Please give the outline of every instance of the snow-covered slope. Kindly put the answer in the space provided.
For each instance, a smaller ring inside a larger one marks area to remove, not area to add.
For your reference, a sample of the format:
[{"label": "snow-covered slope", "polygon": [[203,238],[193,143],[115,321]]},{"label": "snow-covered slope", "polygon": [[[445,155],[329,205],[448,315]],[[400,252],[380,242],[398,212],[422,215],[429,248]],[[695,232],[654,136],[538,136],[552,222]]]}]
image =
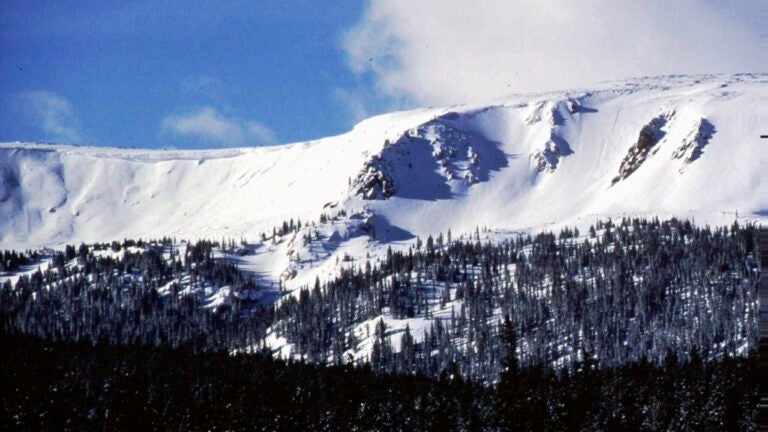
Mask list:
[{"label": "snow-covered slope", "polygon": [[0,143],[0,242],[5,247],[52,246],[81,241],[106,241],[124,238],[170,236],[186,238],[254,237],[289,219],[316,219],[327,202],[339,199],[348,188],[349,178],[359,170],[368,154],[378,148],[388,136],[395,137],[404,129],[428,120],[433,114],[424,110],[381,116],[364,122],[347,134],[311,142],[272,147],[193,151],[128,149],[20,143]]},{"label": "snow-covered slope", "polygon": [[[435,187],[427,194],[406,196],[373,205],[374,211],[391,218],[401,229],[418,234],[443,232],[450,228],[459,232],[471,230],[477,226],[517,228],[536,227],[547,224],[575,223],[580,217],[591,223],[596,215],[644,214],[679,215],[715,223],[727,223],[736,217],[766,218],[768,208],[768,146],[759,137],[768,127],[768,80],[764,76],[726,79],[674,79],[646,81],[639,85],[585,93],[554,94],[477,109],[460,109],[458,116],[444,116],[441,122],[496,142],[496,146],[476,147],[480,171],[488,173],[488,179],[476,178],[474,183],[445,179],[452,192]],[[392,170],[394,189],[413,187],[401,164]],[[439,170],[434,166],[429,175]]]},{"label": "snow-covered slope", "polygon": [[349,214],[363,214],[376,229],[378,241],[396,240],[443,231],[466,232],[478,227],[514,230],[593,222],[594,218],[630,214],[694,217],[698,222],[727,223],[738,217],[764,220],[768,218],[768,143],[758,137],[768,132],[768,75],[664,77],[609,84],[596,89],[521,96],[495,101],[489,105],[423,109],[380,116],[364,121],[348,133],[311,142],[272,147],[198,151],[121,149],[16,143],[0,143],[0,248],[51,246],[83,241],[107,241],[126,237],[235,238],[253,239],[288,220],[317,221],[321,213],[331,214],[344,207]]}]

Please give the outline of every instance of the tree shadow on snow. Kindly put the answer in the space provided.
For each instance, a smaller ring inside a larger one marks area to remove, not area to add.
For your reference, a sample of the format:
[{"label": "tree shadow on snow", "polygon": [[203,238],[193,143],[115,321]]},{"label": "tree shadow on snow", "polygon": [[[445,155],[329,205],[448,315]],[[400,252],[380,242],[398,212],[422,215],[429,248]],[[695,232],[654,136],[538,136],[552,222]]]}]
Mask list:
[{"label": "tree shadow on snow", "polygon": [[385,242],[392,242],[409,240],[415,237],[412,233],[399,227],[392,225],[387,218],[380,215],[372,215],[370,218],[369,223],[374,226],[377,240]]}]

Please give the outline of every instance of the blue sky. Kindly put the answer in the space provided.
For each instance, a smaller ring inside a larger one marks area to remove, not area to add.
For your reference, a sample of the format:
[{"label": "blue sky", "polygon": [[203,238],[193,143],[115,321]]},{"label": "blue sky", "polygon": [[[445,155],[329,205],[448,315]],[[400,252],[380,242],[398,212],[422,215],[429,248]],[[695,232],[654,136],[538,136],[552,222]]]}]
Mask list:
[{"label": "blue sky", "polygon": [[346,96],[360,81],[346,64],[339,40],[343,32],[360,16],[362,5],[351,2],[320,2],[313,1],[205,2],[171,1],[119,2],[4,0],[0,13],[0,140],[44,140],[138,147],[173,146],[184,147],[262,144],[297,141],[343,132],[357,120]]},{"label": "blue sky", "polygon": [[299,0],[219,1],[140,0],[134,1],[0,0],[0,141],[23,140],[134,147],[183,147],[192,148],[261,145],[301,141],[341,133],[371,114],[420,105],[439,105],[490,99],[514,93],[588,86],[599,81],[659,74],[768,72],[768,1],[758,0],[628,0],[624,1],[520,0],[431,0],[303,1]]}]

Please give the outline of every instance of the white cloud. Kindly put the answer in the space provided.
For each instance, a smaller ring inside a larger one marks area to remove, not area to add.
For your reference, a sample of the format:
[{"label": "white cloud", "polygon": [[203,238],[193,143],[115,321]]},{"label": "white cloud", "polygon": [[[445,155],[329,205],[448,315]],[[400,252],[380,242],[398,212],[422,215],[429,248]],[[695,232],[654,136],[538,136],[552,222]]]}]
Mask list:
[{"label": "white cloud", "polygon": [[206,141],[213,142],[223,145],[233,146],[255,144],[272,144],[277,143],[277,139],[273,131],[266,126],[256,121],[224,116],[213,107],[202,107],[196,110],[184,114],[168,116],[162,121],[162,131],[181,135],[197,137]]},{"label": "white cloud", "polygon": [[248,135],[254,138],[261,143],[269,143],[273,144],[277,143],[277,139],[275,133],[269,128],[265,125],[261,123],[254,121],[247,121],[244,125],[245,130]]},{"label": "white cloud", "polygon": [[78,143],[81,139],[81,134],[79,130],[79,120],[72,106],[68,100],[62,96],[45,90],[37,90],[23,93],[20,97],[25,110],[42,131],[47,135],[47,139],[72,143]]},{"label": "white cloud", "polygon": [[347,111],[349,115],[354,122],[358,122],[371,116],[369,109],[366,107],[366,100],[360,93],[351,91],[341,88],[337,88],[334,92],[334,97]]},{"label": "white cloud", "polygon": [[692,73],[759,72],[768,70],[768,31],[761,29],[768,14],[768,2],[757,0],[741,0],[737,6],[725,0],[583,0],[480,0],[473,2],[457,0],[371,0],[359,23],[344,35],[342,42],[350,67],[359,74],[373,79],[376,90],[392,98],[405,97],[418,104],[444,104],[493,98],[516,92],[547,90],[589,85],[599,81],[649,75]]}]

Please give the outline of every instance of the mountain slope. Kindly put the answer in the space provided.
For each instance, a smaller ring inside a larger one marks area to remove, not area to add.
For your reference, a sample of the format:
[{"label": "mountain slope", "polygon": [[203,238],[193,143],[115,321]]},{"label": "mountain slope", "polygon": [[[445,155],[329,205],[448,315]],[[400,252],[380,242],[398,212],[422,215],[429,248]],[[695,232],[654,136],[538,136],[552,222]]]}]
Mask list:
[{"label": "mountain slope", "polygon": [[[269,347],[280,356],[306,356],[313,361],[369,361],[377,368],[392,368],[392,353],[414,344],[441,349],[424,351],[425,369],[440,371],[430,362],[461,358],[468,376],[491,381],[497,377],[501,348],[496,337],[500,318],[509,312],[520,329],[521,360],[563,365],[592,354],[608,365],[638,360],[640,343],[652,346],[658,362],[670,346],[683,356],[698,343],[711,356],[745,353],[752,342],[754,226],[694,230],[691,223],[730,225],[735,218],[763,221],[768,217],[765,146],[759,139],[768,114],[768,75],[741,75],[726,77],[660,77],[605,85],[598,89],[511,97],[486,105],[423,109],[380,116],[362,122],[346,135],[278,147],[198,151],[114,149],[17,143],[0,144],[0,249],[170,236],[161,243],[177,250],[188,250],[187,238],[234,239],[209,248],[207,259],[246,274],[247,290],[228,282],[203,284],[185,274],[167,277],[186,293],[195,293],[213,310],[239,304],[245,298],[258,304],[275,300],[276,317],[262,342],[253,341],[244,349]],[[553,234],[538,234],[532,242],[513,234],[563,228],[557,244]],[[648,220],[622,219],[617,230],[610,218],[644,215]],[[626,334],[609,333],[608,322],[623,327]],[[655,216],[694,219],[659,223]],[[97,249],[110,256],[121,253],[101,244]],[[40,263],[21,269],[32,275]],[[715,243],[730,236],[729,245]]]},{"label": "mountain slope", "polygon": [[[427,200],[403,198],[373,205],[374,211],[389,217],[403,229],[421,235],[452,229],[463,233],[477,226],[516,228],[535,227],[550,223],[576,222],[580,218],[594,219],[595,215],[644,214],[681,215],[714,222],[732,221],[737,210],[741,216],[764,218],[768,197],[764,168],[768,153],[758,137],[768,112],[758,101],[766,97],[768,89],[764,80],[750,79],[743,81],[684,81],[671,87],[644,86],[573,95],[548,95],[525,104],[508,103],[484,109],[463,111],[457,118],[444,121],[479,134],[496,143],[505,156],[505,167],[490,174],[490,180],[471,185],[466,193],[454,193],[450,199]],[[680,152],[686,152],[698,135],[699,157],[681,157]],[[480,160],[496,158],[479,152]],[[708,131],[701,133],[703,123]]]},{"label": "mountain slope", "polygon": [[359,124],[349,133],[316,141],[275,147],[196,151],[116,149],[15,143],[0,144],[0,241],[4,247],[60,246],[65,243],[140,237],[176,236],[185,238],[224,237],[253,239],[289,219],[316,220],[321,213],[343,209],[370,217],[380,240],[395,240],[444,231],[467,232],[478,226],[509,230],[538,228],[549,225],[589,223],[597,217],[630,214],[695,217],[698,222],[725,223],[737,216],[763,220],[768,217],[768,197],[764,169],[767,153],[758,136],[766,131],[768,83],[767,75],[650,78],[605,85],[598,89],[511,97],[489,105],[423,109],[375,117]]},{"label": "mountain slope", "polygon": [[77,241],[99,241],[132,237],[178,236],[187,238],[255,236],[290,218],[316,218],[325,203],[337,199],[347,188],[348,180],[363,163],[366,150],[403,128],[427,119],[424,113],[411,112],[372,119],[344,135],[311,142],[272,147],[193,151],[121,149],[14,143],[0,144],[0,243],[16,247],[56,245]]}]

